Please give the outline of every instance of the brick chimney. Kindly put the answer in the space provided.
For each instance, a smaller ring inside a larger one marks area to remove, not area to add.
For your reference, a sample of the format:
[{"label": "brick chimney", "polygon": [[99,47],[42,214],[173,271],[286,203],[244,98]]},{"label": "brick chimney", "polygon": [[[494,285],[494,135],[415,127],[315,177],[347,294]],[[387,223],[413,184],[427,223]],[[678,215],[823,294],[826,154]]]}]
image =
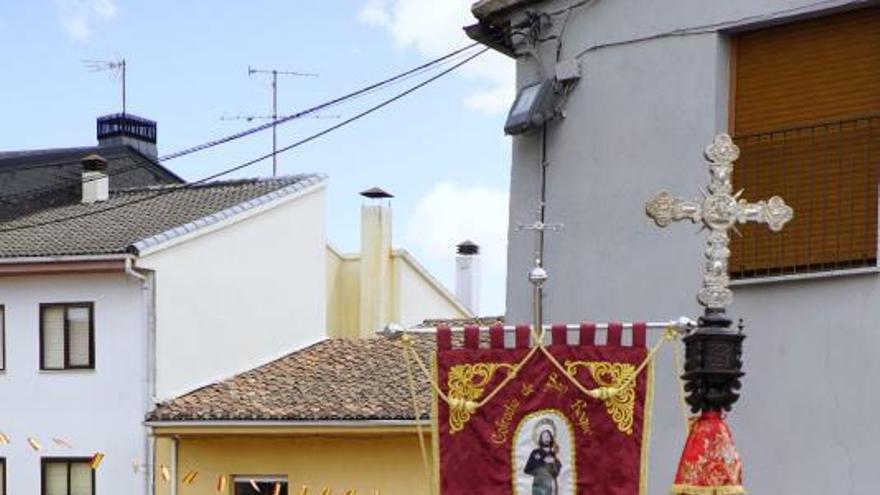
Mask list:
[{"label": "brick chimney", "polygon": [[96,154],[85,156],[81,161],[82,165],[82,203],[89,204],[106,201],[109,199],[109,178],[106,172],[107,166],[107,160]]}]

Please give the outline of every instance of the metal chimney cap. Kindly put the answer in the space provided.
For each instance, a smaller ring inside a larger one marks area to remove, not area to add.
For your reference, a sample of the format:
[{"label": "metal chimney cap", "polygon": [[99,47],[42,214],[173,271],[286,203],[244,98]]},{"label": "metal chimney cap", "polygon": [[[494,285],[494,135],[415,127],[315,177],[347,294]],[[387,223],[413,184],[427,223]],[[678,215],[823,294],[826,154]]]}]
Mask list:
[{"label": "metal chimney cap", "polygon": [[465,240],[456,246],[457,248],[457,254],[462,255],[478,255],[480,250],[480,246],[470,240]]},{"label": "metal chimney cap", "polygon": [[395,197],[392,194],[378,187],[373,187],[359,193],[361,196],[373,199],[391,198]]},{"label": "metal chimney cap", "polygon": [[106,170],[108,161],[103,157],[97,154],[91,154],[81,159],[82,165],[85,170],[94,171],[102,171]]}]

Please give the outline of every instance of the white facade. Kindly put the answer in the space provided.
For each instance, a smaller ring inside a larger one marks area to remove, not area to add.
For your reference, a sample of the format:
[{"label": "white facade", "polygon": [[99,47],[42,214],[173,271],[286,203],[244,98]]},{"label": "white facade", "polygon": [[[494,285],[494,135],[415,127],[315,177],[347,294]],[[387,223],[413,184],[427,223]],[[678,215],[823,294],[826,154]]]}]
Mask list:
[{"label": "white facade", "polygon": [[[0,278],[0,299],[5,307],[6,353],[6,370],[0,373],[0,431],[10,438],[10,445],[0,445],[0,456],[6,459],[7,494],[40,494],[41,457],[90,457],[97,451],[107,456],[95,476],[99,494],[127,493],[132,494],[145,493],[147,479],[142,469],[137,474],[132,467],[135,462],[148,465],[147,437],[143,421],[146,411],[153,405],[149,402],[146,302],[149,295],[141,281],[124,273],[99,275],[76,275]],[[43,303],[86,302],[94,302],[95,369],[88,370],[40,371],[39,305]],[[35,452],[27,442],[28,436],[38,441],[43,450]],[[55,437],[73,447],[66,448],[54,443]]]},{"label": "white facade", "polygon": [[[600,0],[572,13],[562,39],[561,60],[581,55],[582,77],[565,106],[566,117],[547,126],[547,221],[565,223],[564,234],[548,236],[545,264],[550,275],[545,296],[546,321],[665,320],[701,312],[694,298],[700,282],[702,239],[689,224],[677,224],[661,232],[645,214],[644,203],[661,189],[695,198],[709,175],[701,153],[715,133],[727,130],[729,30],[779,22],[840,7],[866,4],[859,1],[769,0],[710,2],[698,0]],[[745,465],[749,493],[814,495],[825,494],[869,495],[878,492],[880,472],[874,467],[880,430],[870,416],[880,408],[880,402],[861,385],[880,382],[880,361],[875,356],[880,343],[876,320],[880,317],[880,282],[875,271],[830,278],[818,276],[737,286],[732,316],[746,319],[744,390],[730,419]],[[665,493],[672,481],[684,437],[670,352],[665,350],[658,361],[649,494]],[[532,216],[540,194],[541,132],[513,139],[510,225]],[[531,308],[527,274],[532,262],[533,238],[511,231],[509,237],[507,321],[528,320]],[[540,80],[541,67],[531,56],[518,59],[518,86]],[[551,37],[539,50],[545,74],[554,72],[557,42]],[[546,12],[562,10],[574,1],[547,1],[527,6]]]},{"label": "white facade", "polygon": [[326,276],[325,195],[322,186],[264,211],[252,211],[208,232],[200,232],[168,248],[146,253],[137,262],[138,267],[154,272],[156,287],[156,394],[158,400],[168,399],[272,360],[324,337],[326,306]]},{"label": "white facade", "polygon": [[[0,372],[0,431],[11,439],[10,445],[0,445],[0,458],[6,458],[7,494],[41,493],[41,457],[68,457],[89,458],[98,451],[106,456],[96,473],[97,495],[150,493],[150,479],[143,466],[150,466],[151,446],[143,420],[156,402],[257,366],[325,336],[326,255],[324,183],[240,211],[225,219],[151,245],[140,258],[120,254],[116,273],[96,274],[0,276],[0,302],[5,308],[6,371]],[[40,371],[40,304],[85,302],[94,304],[94,369]],[[29,446],[27,438],[34,438],[43,448],[37,453]],[[56,258],[41,260],[48,263],[65,260]],[[87,256],[68,261],[87,261]]]}]

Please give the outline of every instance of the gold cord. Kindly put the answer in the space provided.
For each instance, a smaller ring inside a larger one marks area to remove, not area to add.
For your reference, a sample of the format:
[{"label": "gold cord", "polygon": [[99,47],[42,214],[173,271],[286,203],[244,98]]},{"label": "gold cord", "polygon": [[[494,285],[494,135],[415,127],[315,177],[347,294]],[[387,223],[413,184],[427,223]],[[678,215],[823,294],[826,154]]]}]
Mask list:
[{"label": "gold cord", "polygon": [[403,357],[406,365],[407,374],[413,406],[416,418],[416,426],[424,469],[427,482],[430,492],[434,495],[434,485],[432,477],[432,471],[429,460],[422,427],[421,422],[421,410],[417,392],[415,378],[411,364],[405,348],[403,353]]}]

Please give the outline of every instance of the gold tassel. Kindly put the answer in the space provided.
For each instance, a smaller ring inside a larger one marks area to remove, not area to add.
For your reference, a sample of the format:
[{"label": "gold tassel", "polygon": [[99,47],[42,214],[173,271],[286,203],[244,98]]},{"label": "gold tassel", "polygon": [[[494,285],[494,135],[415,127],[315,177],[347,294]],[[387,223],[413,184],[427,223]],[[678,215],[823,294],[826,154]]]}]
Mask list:
[{"label": "gold tassel", "polygon": [[93,471],[98,469],[105,455],[99,452],[96,452],[93,456],[90,462],[90,467]]},{"label": "gold tassel", "polygon": [[31,447],[34,451],[40,451],[42,448],[41,444],[35,439],[31,437],[27,437],[27,441]]},{"label": "gold tassel", "polygon": [[167,466],[162,465],[161,467],[160,465],[160,471],[162,479],[166,482],[170,482],[171,478],[170,471]]},{"label": "gold tassel", "polygon": [[223,492],[226,490],[227,484],[227,480],[226,476],[221,474],[218,478],[216,486],[217,492]]}]

